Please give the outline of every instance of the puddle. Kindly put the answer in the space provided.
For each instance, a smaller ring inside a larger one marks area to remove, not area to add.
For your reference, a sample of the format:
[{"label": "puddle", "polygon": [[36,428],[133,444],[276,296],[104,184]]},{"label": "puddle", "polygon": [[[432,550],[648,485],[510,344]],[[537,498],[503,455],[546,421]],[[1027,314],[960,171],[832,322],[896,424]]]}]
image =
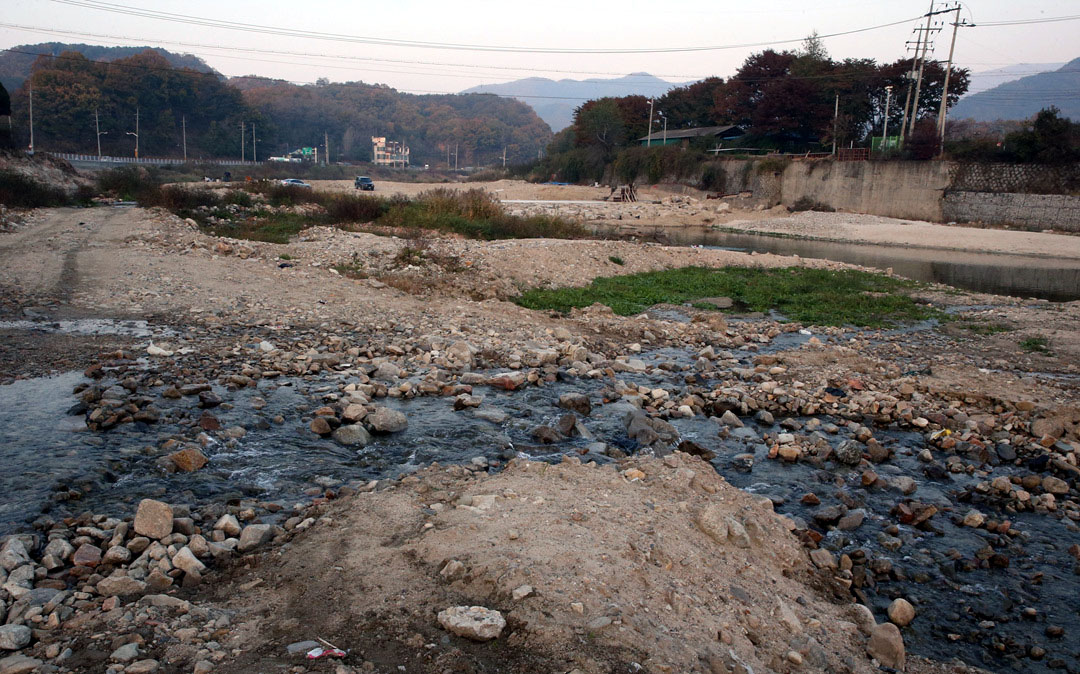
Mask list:
[{"label": "puddle", "polygon": [[137,337],[150,337],[164,332],[159,329],[152,329],[145,320],[81,319],[59,320],[35,321],[28,320],[6,321],[0,321],[0,330],[13,330],[35,332],[51,334],[67,334],[91,336],[96,335],[115,335]]}]

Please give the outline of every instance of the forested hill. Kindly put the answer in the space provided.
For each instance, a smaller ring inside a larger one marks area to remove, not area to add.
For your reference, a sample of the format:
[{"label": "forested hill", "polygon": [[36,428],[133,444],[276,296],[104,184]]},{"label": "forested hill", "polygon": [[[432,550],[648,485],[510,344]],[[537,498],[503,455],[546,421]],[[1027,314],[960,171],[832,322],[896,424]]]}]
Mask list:
[{"label": "forested hill", "polygon": [[[415,95],[397,91],[387,86],[357,82],[300,85],[252,76],[227,80],[202,68],[176,68],[159,50],[146,50],[108,62],[70,51],[53,56],[38,56],[32,64],[35,120],[35,144],[38,149],[89,153],[96,152],[99,128],[103,154],[133,155],[137,131],[141,157],[180,157],[186,143],[188,158],[251,157],[253,153],[251,130],[255,125],[258,158],[282,154],[301,147],[320,146],[328,139],[332,161],[370,161],[372,135],[409,144],[413,164],[445,164],[447,150],[457,153],[459,167],[501,164],[504,148],[508,163],[532,159],[551,140],[551,130],[525,103],[488,94],[456,95]],[[11,92],[16,144],[28,145],[28,89],[25,83]]]},{"label": "forested hill", "polygon": [[189,68],[195,71],[217,73],[202,58],[189,54],[177,54],[164,49],[145,47],[113,47],[52,42],[16,46],[0,52],[0,82],[10,93],[18,89],[29,74],[32,66],[39,54],[47,54],[55,56],[67,51],[79,52],[92,61],[114,61],[150,50],[162,55],[171,66],[179,68]]},{"label": "forested hill", "polygon": [[228,81],[242,91],[245,102],[275,124],[277,146],[283,150],[322,143],[324,133],[329,134],[332,159],[370,160],[372,136],[382,136],[410,145],[413,163],[443,164],[448,151],[458,153],[458,166],[479,166],[501,162],[505,147],[508,163],[521,162],[533,158],[551,139],[551,130],[529,106],[516,100],[488,94],[449,95],[418,95],[403,93],[384,85],[357,82],[298,85],[278,80],[246,77]]},{"label": "forested hill", "polygon": [[1080,119],[1080,97],[1076,96],[1080,89],[1080,57],[1055,70],[1021,78],[961,99],[950,114],[952,119],[972,118],[977,121],[1020,120],[1032,118],[1041,110],[1050,106],[1056,106],[1064,116],[1076,120]]}]

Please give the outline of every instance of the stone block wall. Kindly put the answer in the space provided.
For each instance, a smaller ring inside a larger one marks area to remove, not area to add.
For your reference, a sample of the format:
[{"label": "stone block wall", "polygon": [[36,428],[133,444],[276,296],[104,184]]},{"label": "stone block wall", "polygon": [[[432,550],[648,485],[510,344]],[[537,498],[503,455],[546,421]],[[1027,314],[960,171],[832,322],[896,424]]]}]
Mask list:
[{"label": "stone block wall", "polygon": [[1055,166],[1034,164],[976,163],[948,163],[950,189],[960,191],[1035,194],[1077,194],[1080,190],[1080,165],[1074,164]]},{"label": "stone block wall", "polygon": [[1035,230],[1052,229],[1080,233],[1080,197],[1065,195],[1029,194],[1009,192],[997,193],[993,192],[951,191],[945,193],[942,205],[943,217],[946,222],[979,222],[994,225],[1006,225]]}]

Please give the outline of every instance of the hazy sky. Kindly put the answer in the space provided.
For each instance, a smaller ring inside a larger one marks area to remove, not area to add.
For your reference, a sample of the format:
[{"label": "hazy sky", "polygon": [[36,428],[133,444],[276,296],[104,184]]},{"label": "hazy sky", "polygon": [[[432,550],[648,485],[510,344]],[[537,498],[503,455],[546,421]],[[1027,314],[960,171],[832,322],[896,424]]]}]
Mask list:
[{"label": "hazy sky", "polygon": [[[680,53],[618,54],[544,54],[489,52],[378,45],[240,31],[142,17],[76,5],[85,4],[140,8],[199,18],[368,38],[508,47],[594,49],[642,49],[718,46],[800,39],[814,30],[823,35],[911,19],[927,12],[930,0],[764,0],[737,3],[695,0],[600,2],[557,0],[524,3],[466,0],[453,2],[425,0],[289,0],[109,0],[2,0],[0,48],[46,41],[79,42],[107,45],[150,45],[195,54],[226,75],[256,74],[309,83],[320,77],[383,83],[408,92],[454,92],[479,84],[500,82],[531,76],[558,78],[606,77],[645,71],[674,82],[733,73],[746,56],[765,47],[749,47]],[[1080,55],[1080,20],[1051,23],[961,29],[957,44],[956,63],[977,72],[1017,63],[1065,62]],[[902,57],[916,22],[907,20],[899,25],[823,40],[833,58],[868,57],[887,62]],[[978,23],[1078,15],[1078,0],[971,0],[964,3],[960,17]],[[936,57],[946,59],[951,26],[936,37]],[[777,44],[776,48],[795,48],[798,44]]]}]

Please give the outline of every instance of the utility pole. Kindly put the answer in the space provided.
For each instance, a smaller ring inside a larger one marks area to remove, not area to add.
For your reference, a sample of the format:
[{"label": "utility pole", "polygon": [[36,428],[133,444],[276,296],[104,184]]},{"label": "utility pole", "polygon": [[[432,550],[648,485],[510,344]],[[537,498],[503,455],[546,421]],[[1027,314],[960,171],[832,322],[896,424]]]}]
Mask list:
[{"label": "utility pole", "polygon": [[504,169],[506,166],[506,146],[504,144],[502,159],[502,163]]},{"label": "utility pole", "polygon": [[257,151],[256,142],[255,125],[255,121],[252,124],[252,130],[253,152],[253,161],[257,163]]},{"label": "utility pole", "polygon": [[95,121],[95,126],[97,145],[97,154],[100,162],[102,155],[100,139],[101,133],[99,123],[99,112],[96,108],[94,115]]},{"label": "utility pole", "polygon": [[136,132],[126,132],[126,135],[130,135],[134,136],[135,140],[135,147],[134,156],[137,160],[139,157],[139,109],[137,106],[136,113]]},{"label": "utility pole", "polygon": [[245,124],[242,120],[240,124],[241,132],[241,157],[242,163],[246,161],[245,151],[246,135]]},{"label": "utility pole", "polygon": [[[905,101],[901,127],[901,140],[906,135],[906,131],[912,94],[914,84],[916,63],[918,59],[922,43],[924,33],[922,28],[917,28],[919,38],[914,49],[915,56],[912,61],[911,67],[907,74],[908,86]],[[933,0],[931,0],[930,10],[927,15],[927,25],[929,25],[930,17],[933,10]]]},{"label": "utility pole", "polygon": [[[187,161],[186,138],[186,116],[182,116],[182,135],[183,153],[183,157],[186,164]],[[99,156],[100,154],[100,146],[99,148]]]},{"label": "utility pole", "polygon": [[919,66],[914,95],[912,102],[912,112],[910,118],[910,124],[909,133],[914,133],[916,121],[922,81],[925,67],[925,63],[930,41],[930,23],[932,19],[933,11],[933,3],[931,3],[931,10],[927,17],[927,26],[925,30],[925,37],[922,43],[922,53],[919,59]]},{"label": "utility pole", "polygon": [[447,157],[446,161],[448,169],[449,169],[450,165],[450,152],[449,143],[446,144]]},{"label": "utility pole", "polygon": [[893,87],[892,85],[887,85],[886,88],[887,95],[885,107],[885,112],[883,126],[883,133],[882,152],[886,152],[888,145],[887,135],[889,106]]},{"label": "utility pole", "polygon": [[953,24],[953,30],[943,89],[942,97],[939,115],[939,137],[942,154],[944,150],[944,144],[947,108],[948,92],[951,75],[951,70],[953,59],[958,28],[962,25],[959,17],[961,8],[958,4],[955,9],[956,13]]},{"label": "utility pole", "polygon": [[29,152],[32,156],[34,152],[34,139],[33,116],[33,99],[32,78],[32,74],[28,81],[29,83],[29,109],[30,135]]},{"label": "utility pole", "polygon": [[328,142],[328,133],[324,130],[324,140],[325,158],[325,162],[328,167],[330,163],[330,150]]},{"label": "utility pole", "polygon": [[838,121],[839,97],[837,92],[835,99],[834,112],[834,117],[832,145],[832,155],[835,156],[836,154],[837,125]]},{"label": "utility pole", "polygon": [[455,142],[454,159],[454,170],[457,171],[458,169],[458,154],[459,144]]},{"label": "utility pole", "polygon": [[651,147],[652,121],[653,117],[654,99],[650,99],[649,103],[650,105],[649,119],[649,123],[647,133],[647,147]]}]

